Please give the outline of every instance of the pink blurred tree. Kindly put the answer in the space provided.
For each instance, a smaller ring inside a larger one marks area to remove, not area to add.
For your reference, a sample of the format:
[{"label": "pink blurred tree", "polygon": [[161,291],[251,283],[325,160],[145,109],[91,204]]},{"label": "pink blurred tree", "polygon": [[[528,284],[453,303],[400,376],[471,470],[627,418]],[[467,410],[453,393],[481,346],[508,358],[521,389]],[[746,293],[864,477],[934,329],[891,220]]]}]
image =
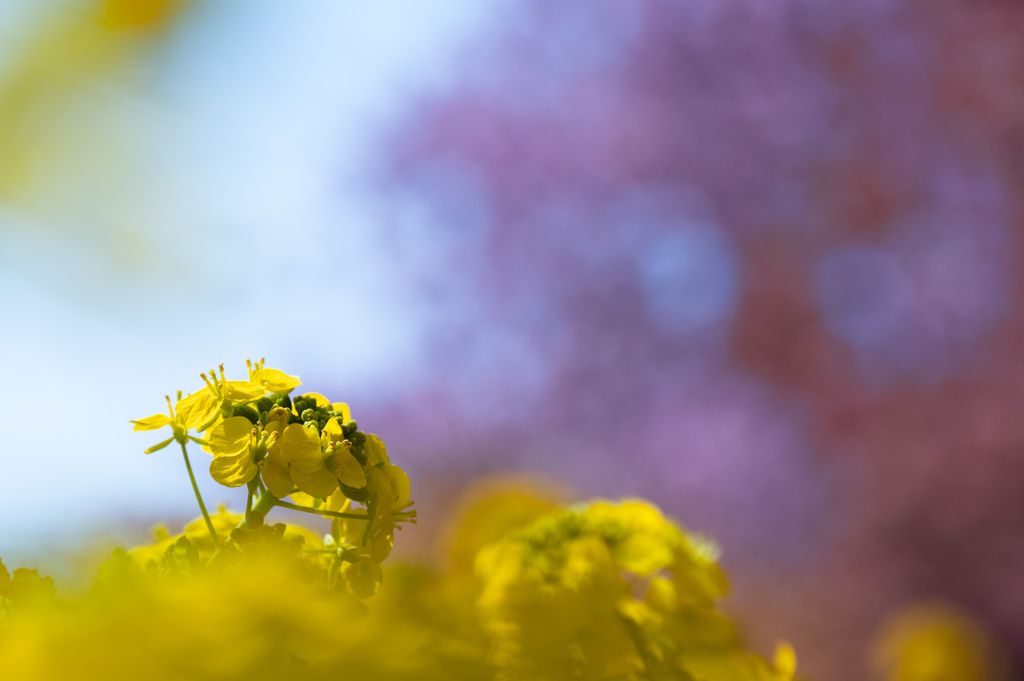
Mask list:
[{"label": "pink blurred tree", "polygon": [[[400,128],[380,181],[389,192],[403,192],[392,226],[435,322],[427,380],[402,408],[406,432],[393,437],[421,453],[420,474],[451,481],[489,470],[524,469],[569,480],[586,493],[643,494],[727,546],[726,562],[763,608],[745,613],[754,631],[791,632],[817,678],[861,679],[864,642],[884,614],[908,599],[944,596],[981,613],[1018,651],[1024,651],[1024,374],[1024,309],[1020,306],[1021,132],[1024,128],[1024,4],[997,1],[817,3],[808,0],[622,3],[604,0],[579,7],[537,1],[510,8],[498,40],[468,50],[461,85],[428,101]],[[788,612],[785,622],[760,622],[759,612]]]}]

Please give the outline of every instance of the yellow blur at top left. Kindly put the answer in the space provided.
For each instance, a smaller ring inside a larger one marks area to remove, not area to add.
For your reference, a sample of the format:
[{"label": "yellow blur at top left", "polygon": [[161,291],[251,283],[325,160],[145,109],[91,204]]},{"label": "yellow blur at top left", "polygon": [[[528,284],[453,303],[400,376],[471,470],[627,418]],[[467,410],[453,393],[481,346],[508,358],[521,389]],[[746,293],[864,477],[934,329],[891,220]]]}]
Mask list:
[{"label": "yellow blur at top left", "polygon": [[116,116],[110,116],[111,94],[121,89],[130,89],[142,80],[140,68],[156,46],[162,44],[192,4],[186,0],[86,0],[70,3],[42,3],[30,12],[12,34],[4,35],[5,52],[0,55],[0,201],[7,206],[34,212],[48,208],[63,187],[90,186],[86,180],[112,162],[118,147],[125,142]]}]

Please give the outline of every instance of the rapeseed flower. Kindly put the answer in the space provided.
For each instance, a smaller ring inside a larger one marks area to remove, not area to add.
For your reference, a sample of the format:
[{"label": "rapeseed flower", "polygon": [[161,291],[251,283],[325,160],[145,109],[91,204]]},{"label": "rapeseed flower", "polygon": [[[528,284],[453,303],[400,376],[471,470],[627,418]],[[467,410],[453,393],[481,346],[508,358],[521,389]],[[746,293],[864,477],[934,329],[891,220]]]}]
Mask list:
[{"label": "rapeseed flower", "polygon": [[135,421],[131,421],[134,425],[133,431],[144,431],[157,430],[170,425],[172,429],[172,437],[145,450],[146,455],[164,448],[172,442],[177,441],[182,444],[192,439],[198,442],[199,440],[188,435],[188,427],[185,419],[181,416],[181,412],[176,413],[169,396],[164,396],[168,406],[168,414],[157,414]]},{"label": "rapeseed flower", "polygon": [[222,485],[236,487],[248,484],[261,472],[264,485],[279,497],[289,493],[293,487],[287,464],[279,452],[274,446],[280,434],[281,422],[273,421],[265,428],[259,424],[255,426],[245,417],[235,416],[220,422],[210,431],[208,445],[214,456],[210,466],[211,476]]},{"label": "rapeseed flower", "polygon": [[[18,679],[82,678],[82,669],[104,679],[135,678],[143,668],[147,679],[211,678],[256,681],[278,678],[415,678],[419,681],[621,679],[628,681],[792,681],[797,661],[790,645],[781,643],[772,661],[750,654],[716,602],[729,588],[714,545],[667,520],[657,508],[641,500],[599,501],[567,509],[522,487],[463,508],[448,571],[388,564],[400,524],[415,521],[409,476],[393,462],[381,438],[360,430],[347,405],[314,392],[291,397],[299,379],[259,363],[248,362],[249,381],[227,381],[222,367],[204,389],[168,406],[168,412],[133,422],[136,430],[172,429],[171,441],[179,440],[202,516],[176,534],[157,526],[149,543],[127,551],[116,549],[87,594],[54,607],[52,582],[22,568],[11,575],[0,562],[0,671]],[[188,459],[187,441],[199,442],[213,455],[209,473],[220,485],[248,488],[244,512],[207,513]],[[268,513],[279,506],[329,520],[329,533],[267,520]],[[195,429],[207,432],[203,440],[188,434]]]},{"label": "rapeseed flower", "polygon": [[618,504],[600,501],[582,508],[552,513],[484,548],[477,554],[476,569],[482,584],[478,605],[495,642],[494,660],[524,678],[661,678],[787,681],[795,674],[795,656],[787,645],[782,645],[774,663],[745,652],[731,623],[715,609],[715,601],[728,590],[725,577],[715,562],[716,552],[707,541],[696,539],[670,522],[654,506],[634,499]]},{"label": "rapeseed flower", "polygon": [[268,392],[264,386],[246,381],[226,380],[223,364],[219,366],[220,374],[218,379],[216,372],[211,369],[209,377],[204,373],[200,375],[207,386],[178,401],[176,409],[188,428],[203,431],[211,427],[220,419],[230,414],[233,407],[243,406],[264,396]]},{"label": "rapeseed flower", "polygon": [[352,452],[353,443],[345,438],[343,428],[336,417],[330,417],[319,434],[315,426],[293,423],[285,427],[279,442],[273,449],[290,467],[291,479],[301,492],[315,499],[327,499],[342,485],[353,490],[365,488],[367,484],[367,474]]},{"label": "rapeseed flower", "polygon": [[287,394],[302,383],[297,377],[288,375],[279,370],[265,367],[263,357],[256,364],[247,359],[246,363],[249,373],[249,383],[262,386],[270,394]]},{"label": "rapeseed flower", "polygon": [[[358,554],[368,557],[373,563],[379,564],[386,560],[394,544],[394,535],[401,522],[415,522],[415,514],[403,511],[410,505],[410,486],[408,476],[397,466],[387,463],[382,463],[366,469],[367,481],[366,487],[369,497],[366,503],[367,520],[347,518],[340,521],[338,530],[340,539],[355,546]],[[350,508],[349,500],[334,494],[326,503],[327,510],[337,509],[344,511]]]},{"label": "rapeseed flower", "polygon": [[[117,553],[102,569],[94,588],[53,608],[44,600],[21,600],[16,608],[4,604],[6,569],[0,568],[0,669],[12,678],[41,681],[57,678],[136,679],[141,668],[149,681],[194,678],[259,681],[292,677],[320,681],[342,677],[428,681],[619,679],[630,681],[792,681],[796,658],[789,644],[780,644],[772,661],[753,655],[743,647],[730,621],[709,602],[679,595],[686,587],[673,572],[678,560],[642,579],[622,566],[628,562],[650,568],[632,554],[641,536],[654,537],[672,550],[656,552],[662,565],[673,552],[704,549],[653,507],[634,500],[553,510],[522,495],[507,495],[499,502],[503,512],[488,515],[491,527],[455,528],[454,536],[493,536],[477,552],[477,574],[400,565],[384,568],[329,538],[322,544],[314,532],[295,526],[244,527],[243,516],[221,509],[212,519],[227,540],[219,547],[208,542],[199,519],[175,535],[160,529],[151,546]],[[339,489],[323,508],[352,506]],[[29,571],[16,571],[24,584],[47,584]],[[530,521],[505,525],[505,514]],[[370,471],[368,486],[379,475]]]}]

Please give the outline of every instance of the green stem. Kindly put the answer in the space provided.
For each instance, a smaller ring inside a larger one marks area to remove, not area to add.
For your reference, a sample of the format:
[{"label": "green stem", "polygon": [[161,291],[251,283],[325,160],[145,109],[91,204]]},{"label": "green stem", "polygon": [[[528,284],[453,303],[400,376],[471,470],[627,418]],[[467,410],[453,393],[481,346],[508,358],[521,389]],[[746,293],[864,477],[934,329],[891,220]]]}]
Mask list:
[{"label": "green stem", "polygon": [[256,503],[253,507],[246,521],[246,527],[255,527],[263,525],[266,514],[279,502],[278,498],[268,491],[264,491],[260,495]]},{"label": "green stem", "polygon": [[210,534],[215,546],[219,546],[220,542],[200,493],[190,462],[184,442],[180,441],[181,446],[185,463],[197,501]]},{"label": "green stem", "polygon": [[371,517],[365,514],[335,512],[323,509],[314,509],[278,500],[275,505],[297,511],[335,518],[341,518],[361,520],[369,520]]},{"label": "green stem", "polygon": [[248,526],[250,520],[252,509],[252,505],[254,490],[254,485],[250,482],[246,489],[248,489],[246,505],[245,510],[245,518],[246,526]]}]

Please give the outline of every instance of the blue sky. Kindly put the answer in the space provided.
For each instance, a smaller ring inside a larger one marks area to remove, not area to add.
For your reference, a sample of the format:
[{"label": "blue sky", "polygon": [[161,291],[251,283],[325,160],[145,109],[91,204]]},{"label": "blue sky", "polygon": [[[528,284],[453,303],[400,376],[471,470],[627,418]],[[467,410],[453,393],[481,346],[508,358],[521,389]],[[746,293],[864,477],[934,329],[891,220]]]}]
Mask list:
[{"label": "blue sky", "polygon": [[[199,372],[223,361],[240,378],[246,357],[267,356],[268,363],[300,375],[314,391],[317,383],[348,386],[355,402],[394,385],[415,369],[423,320],[406,296],[407,284],[388,256],[388,245],[375,225],[375,199],[365,195],[360,183],[390,124],[410,114],[417,97],[449,86],[458,47],[497,21],[502,2],[283,3],[239,1],[204,3],[123,82],[108,83],[76,97],[69,130],[86,130],[93,142],[44,188],[44,209],[0,204],[0,314],[4,320],[0,351],[7,360],[9,430],[0,457],[0,555],[10,561],[52,548],[96,527],[188,516],[195,508],[180,458],[169,449],[147,458],[140,452],[161,437],[131,433],[128,421],[161,410],[164,393],[199,388]],[[24,35],[36,25],[28,3],[2,0],[0,34]],[[0,47],[0,76],[9,71],[17,55]],[[205,485],[209,503],[232,496],[211,482]],[[202,471],[206,454],[197,451],[193,459]]]}]

